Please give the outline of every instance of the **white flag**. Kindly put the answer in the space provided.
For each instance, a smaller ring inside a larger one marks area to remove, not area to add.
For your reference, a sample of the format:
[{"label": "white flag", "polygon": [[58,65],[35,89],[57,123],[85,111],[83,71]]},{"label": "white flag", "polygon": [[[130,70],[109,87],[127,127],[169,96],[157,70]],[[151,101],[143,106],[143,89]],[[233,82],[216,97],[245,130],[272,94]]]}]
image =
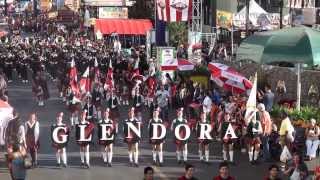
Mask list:
[{"label": "white flag", "polygon": [[255,119],[256,117],[255,118],[256,114],[256,102],[257,86],[257,74],[256,72],[254,79],[253,87],[252,88],[247,102],[246,107],[245,120],[247,124],[249,123],[252,116],[254,116]]}]

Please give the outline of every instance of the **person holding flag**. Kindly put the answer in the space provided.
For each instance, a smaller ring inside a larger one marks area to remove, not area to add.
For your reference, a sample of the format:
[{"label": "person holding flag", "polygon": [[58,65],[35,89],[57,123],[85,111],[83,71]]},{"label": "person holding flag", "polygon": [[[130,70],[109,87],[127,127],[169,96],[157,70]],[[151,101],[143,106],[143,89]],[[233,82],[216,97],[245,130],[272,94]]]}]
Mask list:
[{"label": "person holding flag", "polygon": [[[177,135],[175,132],[176,132],[176,128],[178,128],[178,126],[183,125],[188,126],[188,121],[184,118],[183,117],[183,108],[179,108],[177,111],[177,118],[172,121],[171,128],[171,132],[172,130],[175,134],[176,152],[178,164],[181,164],[181,155],[182,153],[184,163],[187,163],[188,147],[188,140],[190,136],[190,134],[189,133],[189,137],[187,137],[187,128],[183,129],[180,128]],[[177,136],[181,136],[182,139],[178,139]]]},{"label": "person holding flag", "polygon": [[[259,120],[258,122],[255,115],[252,115],[248,125],[247,128],[247,135],[248,141],[247,146],[248,144],[248,150],[249,160],[252,165],[253,165],[257,164],[257,160],[259,155],[261,142],[260,137],[260,136],[263,132],[261,124]],[[257,112],[252,112],[252,114],[255,114]]]},{"label": "person holding flag", "polygon": [[90,93],[89,92],[86,94],[85,101],[85,106],[84,104],[82,111],[83,109],[83,111],[86,115],[86,120],[90,122],[94,122],[96,120],[97,114],[96,106],[92,103],[92,97]]},{"label": "person holding flag", "polygon": [[70,123],[72,127],[76,124],[80,123],[78,121],[78,119],[79,113],[81,109],[81,102],[77,97],[77,93],[74,91],[73,90],[72,86],[69,85],[69,86],[66,91],[66,95],[67,99],[66,103],[68,107],[68,109],[71,114],[70,119]]},{"label": "person holding flag", "polygon": [[[106,108],[104,115],[104,119],[99,121],[98,130],[99,143],[102,147],[102,153],[103,161],[108,167],[112,167],[113,148],[113,144],[115,139],[115,137],[118,132],[118,126],[117,122],[111,119],[110,119],[109,115],[110,113],[110,109],[108,108]],[[106,132],[107,132],[106,139],[108,139],[109,140],[104,140],[103,138],[105,135],[101,133]],[[106,131],[104,131],[101,129],[105,126],[107,127]]]},{"label": "person holding flag", "polygon": [[118,107],[120,105],[120,101],[118,96],[115,94],[115,90],[114,88],[111,92],[111,93],[107,99],[107,105],[110,110],[111,116],[112,119],[117,120],[120,116],[119,110]]},{"label": "person holding flag", "polygon": [[[154,134],[154,126],[158,126],[157,129],[157,136],[162,135],[163,132],[162,131],[163,130],[160,126],[165,127],[162,120],[159,118],[159,114],[160,108],[155,108],[153,112],[153,116],[152,119],[150,119],[148,126],[149,133],[150,143],[152,146],[153,161],[153,165],[156,165],[157,163],[157,155],[158,153],[159,163],[158,165],[161,167],[163,166],[163,142],[164,144],[166,134],[162,137],[158,139],[153,139]],[[160,129],[161,131],[159,131]]]},{"label": "person holding flag", "polygon": [[124,140],[128,145],[128,152],[129,156],[130,166],[133,166],[138,167],[139,147],[139,143],[141,139],[141,123],[135,116],[135,108],[132,108],[129,110],[128,117],[129,118],[124,121],[124,133],[125,137]]}]

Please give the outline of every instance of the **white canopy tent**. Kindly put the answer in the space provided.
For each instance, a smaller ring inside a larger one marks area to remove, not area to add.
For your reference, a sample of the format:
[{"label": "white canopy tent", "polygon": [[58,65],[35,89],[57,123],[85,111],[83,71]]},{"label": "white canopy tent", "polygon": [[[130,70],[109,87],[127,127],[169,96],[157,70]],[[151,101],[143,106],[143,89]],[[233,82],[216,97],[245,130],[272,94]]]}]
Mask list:
[{"label": "white canopy tent", "polygon": [[[262,29],[272,29],[272,25],[279,24],[279,14],[277,13],[269,13],[262,8],[255,0],[250,0],[249,5],[249,14],[250,26],[253,27],[258,27]],[[246,21],[246,15],[247,7],[242,8],[237,14],[234,15],[233,19],[233,23],[235,27],[237,27],[241,28],[245,27]]]}]

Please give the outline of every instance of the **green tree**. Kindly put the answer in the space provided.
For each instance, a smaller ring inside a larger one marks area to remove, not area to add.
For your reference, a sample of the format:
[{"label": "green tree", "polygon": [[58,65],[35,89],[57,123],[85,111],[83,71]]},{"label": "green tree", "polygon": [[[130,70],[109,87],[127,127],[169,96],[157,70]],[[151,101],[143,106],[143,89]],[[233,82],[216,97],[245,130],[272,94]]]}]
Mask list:
[{"label": "green tree", "polygon": [[188,27],[186,22],[171,22],[173,23],[168,23],[167,27],[169,32],[169,41],[170,45],[176,47],[180,45],[180,44],[184,44],[188,42]]}]

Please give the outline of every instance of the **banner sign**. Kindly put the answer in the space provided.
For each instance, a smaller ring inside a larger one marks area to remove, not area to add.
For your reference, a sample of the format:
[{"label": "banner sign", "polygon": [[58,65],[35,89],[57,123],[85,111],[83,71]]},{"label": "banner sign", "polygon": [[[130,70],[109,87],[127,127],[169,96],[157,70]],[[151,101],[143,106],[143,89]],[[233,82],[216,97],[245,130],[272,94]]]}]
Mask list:
[{"label": "banner sign", "polygon": [[231,29],[232,25],[233,13],[226,11],[217,10],[217,14],[216,18],[217,26],[220,27],[228,29]]},{"label": "banner sign", "polygon": [[84,0],[84,5],[93,6],[124,6],[126,5],[126,1],[120,0]]},{"label": "banner sign", "polygon": [[124,7],[99,7],[99,18],[105,18],[118,19],[116,18],[123,19],[128,19],[128,8]]},{"label": "banner sign", "polygon": [[178,66],[178,62],[176,56],[176,52],[174,47],[163,47],[159,48],[159,59],[160,65],[162,70],[175,70],[177,67]]}]

